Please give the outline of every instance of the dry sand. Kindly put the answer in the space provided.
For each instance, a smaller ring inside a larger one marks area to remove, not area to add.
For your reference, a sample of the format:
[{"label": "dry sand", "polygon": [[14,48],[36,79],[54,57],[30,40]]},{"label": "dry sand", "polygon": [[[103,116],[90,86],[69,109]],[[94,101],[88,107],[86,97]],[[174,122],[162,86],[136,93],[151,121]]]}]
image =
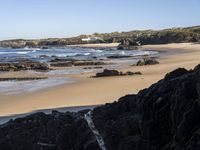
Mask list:
[{"label": "dry sand", "polygon": [[38,91],[31,93],[9,96],[0,95],[0,116],[12,114],[25,113],[33,110],[42,109],[61,107],[74,106],[89,105],[102,104],[115,101],[123,95],[136,93],[140,90],[148,87],[152,84],[163,78],[165,74],[179,67],[184,67],[188,69],[192,68],[196,65],[200,63],[200,44],[181,43],[183,44],[150,45],[144,46],[143,45],[143,49],[151,49],[158,50],[161,52],[169,52],[169,55],[163,55],[160,59],[159,57],[160,64],[151,66],[131,67],[120,69],[123,71],[140,71],[144,74],[140,76],[118,77],[92,78],[88,78],[95,73],[88,73],[71,76],[79,82],[59,86]]}]

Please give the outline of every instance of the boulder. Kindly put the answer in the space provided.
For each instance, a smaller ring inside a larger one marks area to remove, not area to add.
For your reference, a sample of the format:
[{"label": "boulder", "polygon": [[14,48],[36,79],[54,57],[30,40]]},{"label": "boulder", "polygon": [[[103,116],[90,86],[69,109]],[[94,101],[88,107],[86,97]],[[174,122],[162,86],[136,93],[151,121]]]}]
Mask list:
[{"label": "boulder", "polygon": [[135,39],[125,38],[123,39],[122,39],[117,49],[120,50],[138,50],[138,46],[140,46],[140,43],[139,42],[134,40]]},{"label": "boulder", "polygon": [[140,66],[151,65],[159,64],[159,63],[156,59],[152,58],[144,58],[143,60],[139,60],[136,64],[136,66]]},{"label": "boulder", "polygon": [[124,73],[122,72],[118,72],[120,71],[114,70],[104,69],[103,72],[98,73],[97,72],[95,76],[92,76],[98,78],[99,77],[103,77],[118,76],[127,76],[138,75],[142,75],[142,73],[140,72],[133,72],[129,71]]}]

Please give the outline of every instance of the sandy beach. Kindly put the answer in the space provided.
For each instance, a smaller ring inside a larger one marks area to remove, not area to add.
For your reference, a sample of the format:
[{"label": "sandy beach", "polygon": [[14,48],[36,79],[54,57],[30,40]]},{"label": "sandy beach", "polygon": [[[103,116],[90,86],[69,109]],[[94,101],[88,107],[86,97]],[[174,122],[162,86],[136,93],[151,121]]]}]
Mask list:
[{"label": "sandy beach", "polygon": [[[35,110],[44,109],[73,106],[78,106],[91,105],[102,104],[115,101],[119,98],[125,95],[130,94],[135,94],[142,89],[149,87],[152,84],[163,78],[165,74],[179,67],[190,69],[200,63],[200,44],[184,43],[180,44],[153,45],[147,45],[142,47],[142,49],[153,50],[157,50],[164,54],[157,60],[161,63],[157,65],[145,66],[130,66],[119,70],[122,71],[139,71],[143,73],[143,75],[139,76],[113,77],[97,78],[88,78],[96,73],[88,73],[73,75],[69,75],[66,77],[73,77],[77,82],[62,85],[29,93],[13,95],[4,95],[2,92],[0,95],[0,116],[4,116],[13,114],[17,114],[29,112]],[[94,44],[89,46],[94,47]]]}]

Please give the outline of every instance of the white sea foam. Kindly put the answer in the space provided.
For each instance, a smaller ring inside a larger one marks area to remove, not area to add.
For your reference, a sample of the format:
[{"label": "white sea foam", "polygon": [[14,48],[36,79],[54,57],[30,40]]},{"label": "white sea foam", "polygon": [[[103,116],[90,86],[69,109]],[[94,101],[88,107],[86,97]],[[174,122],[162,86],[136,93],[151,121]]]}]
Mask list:
[{"label": "white sea foam", "polygon": [[21,51],[19,52],[0,52],[0,56],[2,54],[27,54],[28,52]]},{"label": "white sea foam", "polygon": [[60,85],[67,83],[69,83],[73,82],[73,80],[69,78],[50,78],[48,79],[41,80],[25,81],[5,81],[1,82],[0,87],[0,92],[8,95],[10,94],[14,94],[26,92],[30,92],[37,91],[43,89],[52,87]]},{"label": "white sea foam", "polygon": [[91,54],[92,53],[84,53],[85,56],[87,56]]}]

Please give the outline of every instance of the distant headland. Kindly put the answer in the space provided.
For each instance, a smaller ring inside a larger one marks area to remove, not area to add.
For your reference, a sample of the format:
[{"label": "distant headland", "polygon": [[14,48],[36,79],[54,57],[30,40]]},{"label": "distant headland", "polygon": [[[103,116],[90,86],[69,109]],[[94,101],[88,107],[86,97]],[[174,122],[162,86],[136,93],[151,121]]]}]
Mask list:
[{"label": "distant headland", "polygon": [[135,49],[135,46],[141,45],[154,44],[180,43],[187,42],[199,42],[200,40],[200,26],[195,26],[191,27],[179,28],[174,28],[159,30],[137,30],[126,32],[122,32],[102,33],[104,34],[99,33],[95,33],[91,35],[81,35],[76,37],[66,38],[57,38],[39,39],[29,40],[21,39],[17,39],[0,41],[0,47],[22,48],[26,47],[37,48],[42,48],[44,49],[50,47],[65,47],[71,45],[83,44],[102,43],[121,43],[118,48],[121,49]]}]

